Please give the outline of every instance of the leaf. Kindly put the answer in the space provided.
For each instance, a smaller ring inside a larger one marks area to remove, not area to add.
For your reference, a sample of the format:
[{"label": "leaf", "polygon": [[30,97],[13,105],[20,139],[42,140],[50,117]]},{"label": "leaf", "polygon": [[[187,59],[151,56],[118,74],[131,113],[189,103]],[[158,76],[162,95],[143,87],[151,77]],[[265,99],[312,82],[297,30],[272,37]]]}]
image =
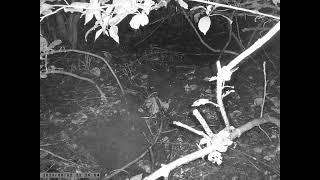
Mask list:
[{"label": "leaf", "polygon": [[208,160],[212,162],[213,163],[217,163],[219,166],[222,162],[222,157],[220,152],[216,151],[213,151],[215,152],[210,152],[212,153],[208,154]]},{"label": "leaf", "polygon": [[278,2],[280,5],[280,0],[272,0],[273,4],[277,6],[278,6]]},{"label": "leaf", "polygon": [[85,13],[85,23],[83,24],[86,24],[91,21],[94,16],[98,22],[99,19],[100,21],[101,19],[101,15],[100,10],[87,10]]},{"label": "leaf", "polygon": [[113,0],[113,4],[119,4],[119,6],[116,6],[114,10],[114,13],[117,14],[121,14],[125,13],[129,14],[131,12],[135,12],[137,11],[137,7],[134,6],[131,0]]},{"label": "leaf", "polygon": [[208,5],[206,8],[206,14],[209,15],[215,8],[216,7],[212,5]]},{"label": "leaf", "polygon": [[178,4],[185,9],[188,9],[188,4],[186,3],[182,0],[177,0]]},{"label": "leaf", "polygon": [[145,100],[145,105],[147,108],[149,113],[153,115],[157,114],[160,110],[160,107],[158,106],[157,99],[155,97],[151,97]]},{"label": "leaf", "polygon": [[45,3],[41,5],[40,8],[40,15],[46,15],[52,12],[52,10],[50,10],[54,7],[52,5]]},{"label": "leaf", "polygon": [[201,14],[200,13],[196,13],[195,15],[194,13],[194,20],[197,24],[199,20]]},{"label": "leaf", "polygon": [[101,74],[101,70],[97,67],[95,67],[91,69],[90,72],[97,77],[100,77]]},{"label": "leaf", "polygon": [[84,25],[86,25],[90,20],[91,22],[92,17],[93,19],[94,13],[92,11],[88,10],[87,12],[86,10],[85,17],[85,21]]},{"label": "leaf", "polygon": [[170,102],[171,104],[171,99],[168,100],[168,102],[162,101],[158,98],[157,98],[159,101],[160,106],[165,110],[163,111],[167,111],[169,108]]},{"label": "leaf", "polygon": [[44,37],[40,36],[40,52],[42,52],[46,50],[47,49],[48,43],[46,39]]},{"label": "leaf", "polygon": [[141,180],[142,178],[142,174],[143,176],[142,172],[141,174],[136,175],[130,178],[130,180]]},{"label": "leaf", "polygon": [[261,97],[257,97],[259,98],[255,98],[254,101],[254,106],[261,106],[263,103],[264,99]]},{"label": "leaf", "polygon": [[211,20],[210,17],[206,16],[205,16],[201,18],[198,24],[198,27],[201,32],[205,35],[206,35],[206,34],[209,29],[211,24]]},{"label": "leaf", "polygon": [[111,26],[109,30],[110,37],[111,37],[118,43],[119,43],[118,28],[117,26]]},{"label": "leaf", "polygon": [[111,15],[112,11],[114,10],[115,6],[108,6],[106,10],[105,10],[103,14],[105,15],[109,15],[107,16]]},{"label": "leaf", "polygon": [[50,49],[52,49],[56,46],[60,45],[62,42],[60,39],[58,39],[54,41],[50,43],[51,44],[47,47]]},{"label": "leaf", "polygon": [[189,10],[192,11],[199,9],[207,9],[203,6],[196,6],[192,8]]},{"label": "leaf", "polygon": [[101,11],[99,10],[95,10],[94,13],[94,15],[97,21],[101,20],[102,15],[101,17]]},{"label": "leaf", "polygon": [[143,26],[148,24],[149,20],[147,15],[143,13],[138,13],[140,14],[137,14],[134,16],[133,17],[130,22],[131,23],[129,23],[132,28],[135,29],[139,29],[140,25]]},{"label": "leaf", "polygon": [[155,11],[156,10],[162,7],[167,7],[167,4],[171,1],[169,0],[170,1],[166,0],[159,0],[157,4],[153,7],[155,7]]},{"label": "leaf", "polygon": [[47,74],[45,73],[40,73],[40,78],[47,78]]},{"label": "leaf", "polygon": [[100,21],[98,21],[97,20],[96,25],[97,23],[101,25],[102,29],[104,29],[104,31],[106,30],[108,26],[111,26],[110,21],[111,17],[112,19],[113,14],[111,13],[114,8],[115,7],[109,6],[103,14]]},{"label": "leaf", "polygon": [[230,118],[232,119],[236,119],[240,117],[242,113],[241,111],[237,110],[234,111],[230,113],[229,114]]},{"label": "leaf", "polygon": [[104,30],[108,29],[107,28],[108,25],[109,27],[109,21],[111,16],[109,15],[104,15],[101,20],[102,21],[97,21],[96,24],[100,24],[101,28]]},{"label": "leaf", "polygon": [[98,32],[97,30],[95,36],[95,40],[100,36],[103,31],[102,27],[100,30],[99,28]]},{"label": "leaf", "polygon": [[101,9],[99,0],[90,0],[90,5],[89,7],[90,9],[86,11],[85,22],[86,25],[93,17],[93,16],[95,17],[97,21],[101,20]]},{"label": "leaf", "polygon": [[259,154],[263,152],[263,148],[261,147],[257,147],[253,148],[253,150],[254,152]]},{"label": "leaf", "polygon": [[187,92],[193,91],[197,89],[198,89],[199,86],[195,84],[190,85],[188,84],[184,86],[184,90]]},{"label": "leaf", "polygon": [[149,14],[150,10],[152,10],[152,8],[155,3],[154,1],[150,0],[144,0],[143,6],[142,7],[143,11],[147,14]]},{"label": "leaf", "polygon": [[195,107],[196,107],[207,104],[212,104],[216,106],[217,106],[217,105],[208,99],[199,99],[197,100],[190,106]]}]

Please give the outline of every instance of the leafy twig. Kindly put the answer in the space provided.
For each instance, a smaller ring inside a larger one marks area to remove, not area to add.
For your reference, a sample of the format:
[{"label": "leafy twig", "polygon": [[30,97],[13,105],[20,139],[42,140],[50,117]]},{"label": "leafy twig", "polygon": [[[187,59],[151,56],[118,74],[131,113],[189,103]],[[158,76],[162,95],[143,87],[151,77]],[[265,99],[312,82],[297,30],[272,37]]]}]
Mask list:
[{"label": "leafy twig", "polygon": [[[182,9],[183,14],[193,29],[199,39],[201,43],[211,51],[215,53],[219,53],[222,51],[214,49],[207,44],[201,37],[201,36],[194,25],[193,24],[190,19],[186,13],[184,9]],[[225,53],[231,54],[233,55],[237,55],[235,56],[239,55],[238,53],[233,51],[225,50]]]}]

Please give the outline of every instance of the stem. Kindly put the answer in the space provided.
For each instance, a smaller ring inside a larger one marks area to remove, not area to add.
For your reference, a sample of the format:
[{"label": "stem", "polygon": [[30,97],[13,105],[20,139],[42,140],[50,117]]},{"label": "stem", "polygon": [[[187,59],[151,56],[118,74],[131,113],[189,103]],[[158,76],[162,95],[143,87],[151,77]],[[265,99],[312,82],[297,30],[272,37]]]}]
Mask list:
[{"label": "stem", "polygon": [[217,93],[217,103],[219,107],[220,111],[221,114],[225,124],[227,129],[229,129],[230,125],[226,112],[224,107],[222,95],[223,93],[222,91],[224,87],[224,83],[225,83],[223,78],[218,76],[222,76],[218,74],[221,73],[221,68],[220,61],[217,61],[218,75],[217,76],[216,95]]},{"label": "stem", "polygon": [[[232,22],[231,22],[227,19],[228,26],[229,28],[229,32],[228,39],[220,54],[218,58],[218,61],[220,61],[223,54],[226,49],[229,45],[231,41],[232,33]],[[233,11],[230,19],[232,20],[234,13]]]}]

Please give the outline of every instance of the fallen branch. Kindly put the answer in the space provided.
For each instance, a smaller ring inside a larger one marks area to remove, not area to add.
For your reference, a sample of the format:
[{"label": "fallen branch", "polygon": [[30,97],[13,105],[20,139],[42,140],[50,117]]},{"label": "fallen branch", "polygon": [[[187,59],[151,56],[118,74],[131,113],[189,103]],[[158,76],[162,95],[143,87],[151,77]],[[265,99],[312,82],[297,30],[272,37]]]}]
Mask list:
[{"label": "fallen branch", "polygon": [[[209,154],[214,151],[216,147],[212,146],[208,146],[208,147],[202,149],[198,151],[192,153],[176,160],[166,165],[162,165],[162,167],[150,175],[144,178],[143,180],[155,180],[161,177],[167,178],[172,170],[182,165],[190,162],[199,158],[201,158]],[[265,123],[272,123],[276,125],[280,128],[280,121],[277,119],[268,115],[266,115],[262,118],[258,118],[251,121],[233,130],[232,131],[228,138],[231,140],[233,140],[239,137],[245,132],[251,129],[256,126],[258,126]]]}]

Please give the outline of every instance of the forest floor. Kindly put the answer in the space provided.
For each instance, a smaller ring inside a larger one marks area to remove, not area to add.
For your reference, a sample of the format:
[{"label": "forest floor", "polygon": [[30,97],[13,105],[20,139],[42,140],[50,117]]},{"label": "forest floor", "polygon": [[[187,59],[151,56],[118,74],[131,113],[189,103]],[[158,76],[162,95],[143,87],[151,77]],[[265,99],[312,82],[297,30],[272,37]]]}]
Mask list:
[{"label": "forest floor", "polygon": [[[130,166],[109,179],[129,179],[141,173],[144,177],[161,167],[161,164],[167,164],[178,158],[198,150],[197,144],[201,138],[193,133],[173,125],[172,121],[179,121],[202,131],[200,125],[191,114],[191,103],[200,98],[206,98],[216,102],[215,86],[203,79],[210,77],[211,69],[206,65],[197,65],[183,62],[191,60],[153,48],[146,52],[134,61],[127,60],[116,57],[110,63],[125,90],[126,95],[122,94],[117,83],[106,66],[96,59],[81,55],[70,55],[54,57],[51,61],[56,67],[60,67],[69,72],[94,80],[106,95],[108,101],[103,104],[96,88],[88,82],[67,76],[57,75],[52,75],[40,80],[40,172],[87,172],[98,173],[104,177],[132,162]],[[200,158],[175,169],[170,174],[169,179],[202,180],[216,179],[221,180],[233,180],[280,179],[280,129],[272,124],[265,124],[260,127],[255,127],[238,138],[223,156],[223,163],[219,166]],[[264,73],[261,63],[249,61],[241,65],[228,84],[234,86],[235,92],[227,96],[223,101],[232,126],[238,127],[256,118],[260,117],[261,105],[260,101],[264,94]],[[280,119],[280,71],[268,65],[267,70],[267,94],[264,105],[264,112]],[[199,109],[210,127],[216,133],[223,129],[224,125],[218,109],[213,106],[204,106]],[[100,75],[92,73],[92,68],[99,68]]]}]

